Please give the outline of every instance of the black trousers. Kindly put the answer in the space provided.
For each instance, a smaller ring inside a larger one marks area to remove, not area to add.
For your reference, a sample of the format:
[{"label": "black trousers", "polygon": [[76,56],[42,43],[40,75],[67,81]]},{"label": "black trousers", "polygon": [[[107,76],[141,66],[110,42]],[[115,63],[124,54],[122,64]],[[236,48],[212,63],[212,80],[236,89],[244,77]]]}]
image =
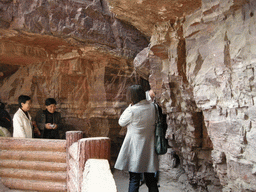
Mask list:
[{"label": "black trousers", "polygon": [[[149,192],[159,192],[157,184],[157,179],[155,177],[155,173],[149,173],[145,172],[144,175],[145,181]],[[140,185],[141,173],[139,173],[129,172],[130,176],[129,187],[129,192],[138,192],[139,190]]]}]

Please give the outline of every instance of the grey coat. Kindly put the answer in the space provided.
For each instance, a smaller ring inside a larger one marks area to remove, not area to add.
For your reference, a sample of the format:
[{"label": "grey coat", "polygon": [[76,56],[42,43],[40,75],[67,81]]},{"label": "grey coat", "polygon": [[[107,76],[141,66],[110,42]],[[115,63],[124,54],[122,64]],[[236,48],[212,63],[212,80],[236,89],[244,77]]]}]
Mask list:
[{"label": "grey coat", "polygon": [[115,166],[116,169],[139,173],[146,172],[154,172],[158,171],[159,167],[158,157],[156,153],[155,154],[154,143],[155,117],[155,109],[153,103],[143,100],[138,103],[125,109],[121,116],[119,120],[119,126],[127,126],[127,133],[119,153]]}]

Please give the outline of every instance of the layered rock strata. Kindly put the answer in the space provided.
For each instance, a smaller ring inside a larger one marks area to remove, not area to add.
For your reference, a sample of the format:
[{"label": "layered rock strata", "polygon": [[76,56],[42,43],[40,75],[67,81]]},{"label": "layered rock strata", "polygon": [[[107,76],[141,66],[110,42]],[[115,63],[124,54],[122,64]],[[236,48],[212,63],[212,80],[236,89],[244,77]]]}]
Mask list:
[{"label": "layered rock strata", "polygon": [[124,94],[127,86],[133,84],[136,78],[134,72],[132,61],[138,52],[148,45],[148,41],[146,37],[132,26],[116,19],[109,9],[107,2],[103,1],[56,0],[52,1],[44,0],[9,0],[0,2],[0,67],[1,71],[0,78],[0,99],[7,104],[7,108],[12,116],[18,108],[17,99],[19,95],[24,94],[31,96],[33,103],[31,114],[34,115],[39,108],[44,108],[45,98],[52,97],[58,101],[57,110],[61,112],[65,126],[62,135],[65,139],[64,130],[82,130],[85,137],[94,136],[109,136],[112,140],[114,154],[116,154],[122,141],[118,134],[120,130],[117,121],[121,111],[126,105]]},{"label": "layered rock strata", "polygon": [[[255,136],[254,132],[255,110],[254,103],[255,93],[254,89],[255,45],[256,32],[255,23],[255,15],[256,5],[254,1],[216,1],[212,2],[202,1],[202,7],[193,13],[172,23],[168,21],[156,24],[151,37],[150,47],[139,54],[135,60],[135,66],[149,81],[152,88],[156,91],[158,100],[167,115],[168,130],[166,136],[169,140],[170,146],[177,151],[182,160],[182,166],[186,173],[191,184],[201,191],[256,191],[254,145]],[[172,169],[167,168],[165,162],[161,167],[172,175]],[[144,59],[140,58],[144,54]]]},{"label": "layered rock strata", "polygon": [[254,123],[254,105],[255,91],[254,72],[256,57],[255,50],[256,40],[256,30],[255,26],[256,18],[254,15],[256,9],[256,5],[254,1],[250,1],[246,3],[242,1],[227,2],[217,1],[211,4],[204,0],[202,8],[187,18],[184,24],[184,36],[186,40],[187,68],[187,77],[193,89],[193,93],[196,104],[203,112],[205,126],[213,144],[212,158],[214,169],[224,187],[224,191],[244,191],[256,191],[256,180],[254,171],[255,159],[253,156],[255,150],[254,143],[255,138],[254,135],[255,130]]},{"label": "layered rock strata", "polygon": [[[124,101],[124,93],[127,86],[137,82],[134,73],[143,78],[142,83],[149,82],[165,114],[168,127],[166,135],[170,146],[169,152],[161,158],[161,169],[169,177],[183,183],[184,190],[197,191],[256,191],[255,170],[255,84],[254,80],[256,32],[255,1],[249,0],[219,1],[221,0],[176,1],[112,0],[108,2],[101,0],[87,1],[77,0],[52,1],[40,0],[26,1],[16,0],[0,1],[0,57],[0,95],[2,100],[8,103],[9,110],[13,114],[17,108],[17,97],[21,94],[29,94],[33,100],[33,113],[39,108],[43,108],[44,98],[55,97],[68,129],[76,129],[83,130],[86,136],[110,136],[116,147],[114,153],[118,152],[122,139],[119,135],[120,127],[116,124],[121,110],[127,105]],[[175,149],[180,159],[179,168],[171,167],[172,153]],[[189,181],[190,186],[184,184]]]}]

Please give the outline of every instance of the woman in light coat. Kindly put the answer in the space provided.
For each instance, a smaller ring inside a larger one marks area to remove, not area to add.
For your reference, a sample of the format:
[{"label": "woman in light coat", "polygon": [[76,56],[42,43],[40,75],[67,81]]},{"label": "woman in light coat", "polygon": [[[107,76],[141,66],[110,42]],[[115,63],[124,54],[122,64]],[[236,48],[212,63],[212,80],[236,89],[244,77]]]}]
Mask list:
[{"label": "woman in light coat", "polygon": [[154,104],[146,100],[145,93],[143,89],[140,85],[134,85],[129,87],[127,91],[127,100],[131,103],[125,110],[122,114],[119,120],[119,126],[127,126],[127,132],[116,162],[115,168],[120,170],[129,171],[130,178],[129,187],[129,192],[137,192],[139,189],[140,179],[141,173],[144,173],[146,184],[150,192],[158,192],[157,180],[154,176],[155,172],[158,171],[159,167],[158,158],[155,152],[154,143],[155,119],[155,111]]},{"label": "woman in light coat", "polygon": [[14,115],[13,120],[13,137],[26,138],[32,138],[33,134],[33,128],[32,124],[31,117],[28,111],[30,110],[31,106],[31,99],[30,97],[25,95],[22,95],[18,97],[19,107],[20,107]]}]

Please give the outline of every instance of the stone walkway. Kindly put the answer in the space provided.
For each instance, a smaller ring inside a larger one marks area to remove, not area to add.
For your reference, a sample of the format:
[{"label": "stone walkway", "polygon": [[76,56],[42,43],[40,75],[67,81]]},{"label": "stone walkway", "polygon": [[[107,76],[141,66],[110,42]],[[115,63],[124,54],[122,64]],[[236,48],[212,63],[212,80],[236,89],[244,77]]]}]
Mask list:
[{"label": "stone walkway", "polygon": [[[113,173],[114,178],[117,186],[118,192],[128,192],[129,175],[127,172],[123,172],[118,170],[114,170]],[[160,187],[159,188],[159,192],[183,192],[183,190],[179,187],[177,183],[174,182],[170,182],[166,180],[160,178],[159,183]],[[140,188],[139,192],[148,192],[148,189],[146,185],[144,183]]]},{"label": "stone walkway", "polygon": [[[113,169],[113,174],[117,187],[118,192],[128,192],[129,176],[128,172],[126,172],[120,171],[115,169],[114,171]],[[159,183],[160,187],[159,188],[159,192],[184,192],[181,188],[178,183],[173,182],[165,180],[160,176]],[[2,185],[1,181],[0,183],[0,192],[24,192],[26,191],[16,190],[11,190]],[[140,188],[139,192],[148,192],[148,189],[146,185],[144,183]]]}]

